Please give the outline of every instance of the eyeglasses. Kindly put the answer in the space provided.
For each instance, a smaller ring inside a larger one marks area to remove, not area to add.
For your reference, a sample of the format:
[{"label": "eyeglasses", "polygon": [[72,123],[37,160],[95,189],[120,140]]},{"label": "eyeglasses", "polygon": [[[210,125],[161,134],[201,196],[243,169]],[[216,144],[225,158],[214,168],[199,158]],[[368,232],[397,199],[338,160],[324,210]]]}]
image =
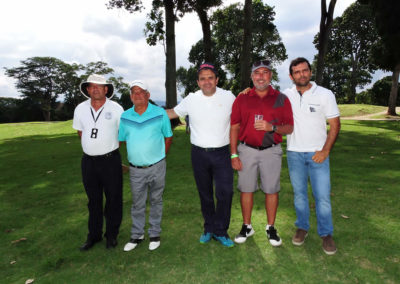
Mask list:
[{"label": "eyeglasses", "polygon": [[270,60],[261,60],[257,61],[253,63],[253,67],[257,67],[261,65],[266,66],[270,66],[271,63]]}]

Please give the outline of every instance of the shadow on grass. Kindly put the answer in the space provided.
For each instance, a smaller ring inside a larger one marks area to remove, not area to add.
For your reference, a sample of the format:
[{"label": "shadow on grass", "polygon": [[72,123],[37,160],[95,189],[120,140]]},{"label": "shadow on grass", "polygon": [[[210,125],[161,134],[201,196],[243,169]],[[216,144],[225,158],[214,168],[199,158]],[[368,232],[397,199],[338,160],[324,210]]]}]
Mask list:
[{"label": "shadow on grass", "polygon": [[[131,223],[130,214],[131,197],[128,176],[124,174],[124,216],[120,231],[119,244],[115,250],[106,250],[104,241],[86,253],[79,252],[77,248],[85,238],[87,221],[86,196],[81,182],[80,161],[82,153],[79,139],[75,135],[36,135],[0,141],[0,168],[1,242],[5,244],[1,248],[0,277],[9,283],[22,282],[29,278],[34,278],[45,283],[66,282],[71,283],[134,283],[229,283],[243,281],[254,283],[310,283],[333,282],[349,283],[360,282],[396,282],[400,277],[398,269],[400,247],[398,241],[400,235],[398,198],[399,168],[399,122],[360,122],[346,121],[331,156],[332,184],[332,204],[335,228],[335,237],[339,250],[335,256],[329,257],[322,252],[321,241],[316,232],[315,211],[312,212],[310,234],[303,247],[294,247],[291,243],[295,218],[292,192],[284,159],[282,172],[280,200],[276,224],[284,243],[281,248],[273,248],[268,244],[265,234],[265,214],[263,194],[256,192],[252,219],[256,234],[244,244],[227,249],[214,241],[202,246],[198,241],[203,225],[198,195],[191,168],[189,136],[181,129],[174,130],[174,140],[167,158],[167,173],[164,200],[162,243],[160,248],[153,252],[148,251],[148,239],[132,252],[126,253],[122,251],[123,244],[129,240]],[[231,226],[229,232],[232,237],[239,232],[242,222],[239,199],[239,193],[235,190],[232,208]],[[120,150],[126,163],[126,151],[124,145]],[[24,237],[28,240],[15,243],[11,242]],[[16,265],[8,264],[15,259]]]}]

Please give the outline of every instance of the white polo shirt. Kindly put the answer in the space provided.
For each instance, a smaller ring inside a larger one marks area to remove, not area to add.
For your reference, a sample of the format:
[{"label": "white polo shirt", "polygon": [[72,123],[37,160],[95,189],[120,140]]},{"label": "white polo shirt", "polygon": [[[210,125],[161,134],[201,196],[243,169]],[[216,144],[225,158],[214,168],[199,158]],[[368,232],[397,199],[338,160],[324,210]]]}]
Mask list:
[{"label": "white polo shirt", "polygon": [[[103,155],[112,151],[119,147],[118,133],[120,118],[124,110],[120,105],[115,102],[110,100],[107,97],[105,104],[96,112],[92,106],[89,99],[81,103],[75,108],[73,122],[73,128],[79,131],[82,131],[81,141],[83,152],[91,156]],[[93,136],[93,129],[98,129],[94,131],[97,134]]]},{"label": "white polo shirt", "polygon": [[230,144],[229,136],[230,126],[230,117],[235,96],[229,91],[224,90],[217,87],[216,92],[211,96],[205,96],[201,90],[191,93],[182,100],[173,110],[180,116],[184,116],[189,115],[190,137],[191,143],[202,148],[217,148]]},{"label": "white polo shirt", "polygon": [[327,134],[326,120],[340,116],[335,97],[333,93],[329,90],[320,86],[317,86],[315,82],[311,82],[312,87],[301,95],[300,95],[295,86],[282,92],[289,98],[292,107],[294,122],[294,128],[293,133],[287,136],[287,150],[298,152],[312,152],[321,150],[326,142]]}]

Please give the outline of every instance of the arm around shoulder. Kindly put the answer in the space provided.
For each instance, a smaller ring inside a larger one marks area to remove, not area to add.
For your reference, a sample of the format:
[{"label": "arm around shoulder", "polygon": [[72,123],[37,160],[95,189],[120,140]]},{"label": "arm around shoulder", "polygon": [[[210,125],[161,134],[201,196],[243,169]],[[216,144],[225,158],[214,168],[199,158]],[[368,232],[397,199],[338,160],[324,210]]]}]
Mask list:
[{"label": "arm around shoulder", "polygon": [[166,109],[167,114],[169,119],[172,119],[180,117],[178,115],[174,110],[175,109]]}]

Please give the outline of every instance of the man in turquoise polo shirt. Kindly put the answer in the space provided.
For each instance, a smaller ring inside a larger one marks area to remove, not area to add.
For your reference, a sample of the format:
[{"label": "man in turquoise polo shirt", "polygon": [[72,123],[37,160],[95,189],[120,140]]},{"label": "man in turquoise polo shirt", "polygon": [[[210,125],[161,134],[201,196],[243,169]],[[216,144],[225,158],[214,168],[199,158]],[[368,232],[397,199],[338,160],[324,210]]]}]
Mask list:
[{"label": "man in turquoise polo shirt", "polygon": [[149,227],[148,232],[150,240],[149,249],[154,250],[160,246],[160,241],[162,210],[162,197],[165,185],[166,162],[165,158],[172,141],[172,133],[170,121],[165,110],[162,108],[149,103],[150,94],[147,87],[144,82],[140,80],[136,80],[131,83],[131,99],[134,106],[123,113],[121,117],[119,132],[119,141],[126,142],[128,156],[132,199],[131,215],[132,219],[131,240],[124,246],[124,251],[129,251],[133,249],[144,240],[145,215],[147,195],[149,195],[150,210],[149,215]]}]

